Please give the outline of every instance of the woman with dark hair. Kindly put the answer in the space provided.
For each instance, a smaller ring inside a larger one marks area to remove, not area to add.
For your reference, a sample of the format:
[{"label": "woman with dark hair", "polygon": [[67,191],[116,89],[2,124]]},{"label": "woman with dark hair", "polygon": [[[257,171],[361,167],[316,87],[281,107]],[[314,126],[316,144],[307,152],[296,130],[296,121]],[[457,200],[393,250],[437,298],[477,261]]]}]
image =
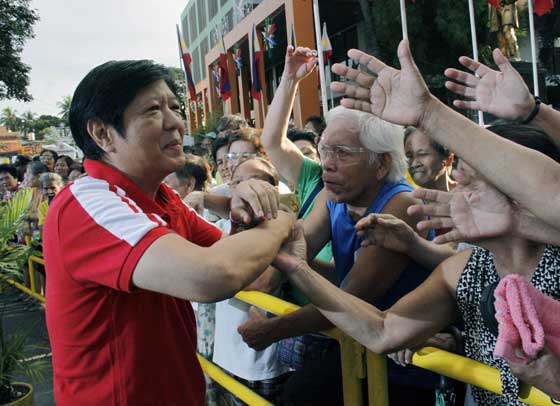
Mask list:
[{"label": "woman with dark hair", "polygon": [[68,178],[70,171],[70,169],[74,162],[73,159],[66,155],[62,155],[57,158],[54,168],[54,172],[60,176],[63,180],[65,184],[68,180]]},{"label": "woman with dark hair", "polygon": [[70,166],[69,170],[68,181],[74,181],[85,173],[85,169],[81,163],[76,163],[76,162]]},{"label": "woman with dark hair", "polygon": [[[540,222],[498,191],[465,162],[460,161],[457,176],[463,185],[457,187],[453,193],[431,191],[439,202],[462,199],[462,216],[471,219],[480,234],[470,239],[479,245],[450,257],[439,265],[425,283],[384,312],[356,298],[334,288],[311,271],[300,260],[288,257],[281,268],[287,270],[291,280],[300,287],[333,323],[376,353],[385,353],[417,345],[461,316],[465,323],[464,342],[466,355],[500,370],[503,395],[498,395],[473,387],[473,394],[477,404],[495,406],[518,406],[520,378],[556,398],[560,397],[560,354],[554,354],[546,347],[538,357],[527,365],[523,365],[495,357],[493,353],[497,339],[481,309],[486,291],[507,275],[520,274],[545,295],[560,301],[560,248],[547,243],[560,244],[560,232]],[[502,125],[488,128],[492,132],[521,145],[538,151],[559,162],[559,151],[544,132],[532,127],[516,125]],[[365,236],[366,244],[375,244],[389,249],[391,244],[384,242],[398,236],[370,215],[359,222],[355,227]],[[505,223],[501,233],[485,235],[485,222],[481,220]],[[432,226],[440,220],[421,222],[420,227]],[[439,213],[449,212],[440,202]],[[408,211],[418,213],[418,205]],[[547,238],[543,241],[544,229],[548,230]],[[533,239],[537,233],[542,238]]]},{"label": "woman with dark hair", "polygon": [[40,162],[47,166],[49,170],[49,172],[53,172],[54,170],[55,162],[56,162],[58,158],[58,154],[54,151],[49,149],[43,149],[40,154],[39,158]]}]

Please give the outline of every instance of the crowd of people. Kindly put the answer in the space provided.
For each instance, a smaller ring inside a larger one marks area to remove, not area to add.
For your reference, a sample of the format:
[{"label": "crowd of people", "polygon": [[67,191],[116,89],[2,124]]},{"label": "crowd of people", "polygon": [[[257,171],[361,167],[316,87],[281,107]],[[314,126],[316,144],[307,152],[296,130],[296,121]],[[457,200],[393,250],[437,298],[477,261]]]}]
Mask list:
[{"label": "crowd of people", "polygon": [[[239,115],[226,115],[219,120],[214,133],[184,151],[179,96],[168,70],[150,61],[110,61],[95,68],[80,82],[73,97],[69,118],[73,137],[84,154],[84,164],[46,149],[36,158],[18,156],[13,165],[0,165],[0,197],[7,202],[20,188],[34,188],[34,197],[25,235],[41,235],[46,265],[46,315],[53,356],[55,397],[58,405],[243,405],[241,400],[203,376],[196,357],[197,352],[276,405],[343,405],[339,344],[320,332],[336,326],[374,352],[388,354],[389,405],[460,405],[519,405],[520,381],[535,386],[554,399],[560,399],[560,336],[557,325],[542,324],[544,342],[537,351],[528,351],[524,341],[511,332],[513,315],[503,311],[495,315],[493,300],[501,280],[520,274],[535,297],[546,296],[560,306],[560,114],[531,95],[524,81],[498,49],[493,53],[499,72],[467,57],[459,58],[466,71],[447,69],[447,88],[466,99],[454,102],[457,108],[479,109],[509,122],[485,128],[478,126],[431,95],[411,56],[406,40],[399,45],[400,71],[361,51],[350,50],[348,56],[367,71],[336,64],[331,69],[345,81],[332,83],[332,89],[346,97],[322,117],[310,116],[302,129],[291,125],[292,109],[299,82],[313,71],[318,58],[312,49],[287,47],[284,70],[261,130],[253,127]],[[464,385],[410,365],[414,349],[428,344],[475,359],[500,370],[503,395]],[[258,290],[299,304],[300,310],[275,318],[232,297],[240,290]]]}]

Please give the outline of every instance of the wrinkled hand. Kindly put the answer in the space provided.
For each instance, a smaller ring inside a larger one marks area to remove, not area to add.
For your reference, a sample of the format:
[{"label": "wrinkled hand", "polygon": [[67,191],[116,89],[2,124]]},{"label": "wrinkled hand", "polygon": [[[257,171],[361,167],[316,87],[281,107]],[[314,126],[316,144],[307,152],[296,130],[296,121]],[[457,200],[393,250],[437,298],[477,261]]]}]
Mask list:
[{"label": "wrinkled hand", "polygon": [[298,221],[294,226],[290,238],[282,247],[274,261],[273,265],[285,273],[296,272],[300,265],[307,262],[307,246],[304,234],[303,223],[302,221]]},{"label": "wrinkled hand", "polygon": [[493,53],[493,58],[501,71],[494,71],[487,66],[465,56],[459,58],[460,63],[475,74],[451,68],[445,70],[445,76],[460,83],[448,81],[445,84],[448,89],[461,96],[471,99],[472,101],[455,100],[454,105],[459,108],[479,110],[490,113],[498,117],[510,120],[524,120],[529,116],[535,105],[534,99],[520,74],[516,71],[507,58],[502,53],[498,48]]},{"label": "wrinkled hand", "polygon": [[401,253],[406,253],[414,242],[417,236],[416,232],[404,221],[390,214],[371,214],[359,220],[355,227],[359,237],[365,237],[361,244],[362,248],[371,245],[375,245],[383,248]]},{"label": "wrinkled hand", "polygon": [[263,350],[275,342],[272,334],[274,330],[273,325],[273,319],[269,319],[265,316],[256,308],[252,306],[249,311],[250,319],[238,327],[238,332],[242,337],[243,341],[250,347],[257,351]]},{"label": "wrinkled hand", "polygon": [[204,196],[205,192],[199,191],[194,191],[190,193],[183,199],[185,203],[199,214],[202,215],[202,213],[204,209]]},{"label": "wrinkled hand", "polygon": [[449,352],[455,352],[458,348],[458,344],[452,334],[448,333],[437,333],[421,345],[414,347],[415,348],[401,350],[387,355],[387,356],[397,364],[404,367],[412,364],[412,358],[415,351],[421,347],[430,346],[442,349]]},{"label": "wrinkled hand", "polygon": [[349,97],[342,100],[342,105],[346,107],[366,111],[394,124],[419,126],[426,112],[433,97],[430,93],[412,57],[407,40],[402,40],[397,51],[401,67],[400,71],[386,65],[378,59],[361,51],[354,49],[348,50],[348,57],[366,67],[378,77],[356,69],[349,68],[342,64],[335,64],[332,68],[333,72],[355,83],[343,82],[332,82],[331,89],[336,92],[343,94]]},{"label": "wrinkled hand", "polygon": [[230,206],[231,212],[231,219],[236,222],[248,225],[268,219],[276,218],[278,213],[279,201],[278,191],[271,185],[267,182],[255,179],[251,179],[230,187],[232,195]]},{"label": "wrinkled hand", "polygon": [[546,346],[535,360],[531,361],[526,364],[509,362],[509,364],[512,374],[522,381],[538,388],[552,397],[556,399],[560,400],[560,358],[551,352],[549,348]]},{"label": "wrinkled hand", "polygon": [[299,81],[305,78],[308,74],[312,72],[317,63],[317,52],[308,48],[300,47],[294,48],[293,46],[289,45],[286,52],[285,63],[283,74],[283,78]]},{"label": "wrinkled hand", "polygon": [[420,230],[446,228],[452,228],[448,233],[435,237],[434,242],[440,244],[459,241],[475,241],[505,235],[513,232],[518,216],[517,208],[509,199],[493,186],[481,178],[468,178],[459,171],[455,171],[454,176],[459,184],[452,192],[448,192],[426,189],[418,189],[413,192],[413,196],[426,202],[408,207],[409,215],[420,214],[426,216],[431,216],[431,219],[422,221],[416,226]]}]

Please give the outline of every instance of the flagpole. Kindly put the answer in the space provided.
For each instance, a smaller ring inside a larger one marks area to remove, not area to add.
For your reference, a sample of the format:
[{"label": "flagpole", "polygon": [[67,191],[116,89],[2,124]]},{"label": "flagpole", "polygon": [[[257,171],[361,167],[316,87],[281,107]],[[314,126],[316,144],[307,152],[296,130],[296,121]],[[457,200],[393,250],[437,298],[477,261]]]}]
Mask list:
[{"label": "flagpole", "polygon": [[534,26],[534,21],[533,0],[528,0],[529,24],[529,28],[531,48],[532,66],[533,75],[533,79],[534,95],[538,97],[539,95],[538,71],[536,49],[535,31]]},{"label": "flagpole", "polygon": [[[329,71],[329,87],[332,80],[332,74],[330,68],[330,61],[328,61],[327,67],[328,73]],[[334,108],[334,98],[332,90],[330,90],[331,108]]]},{"label": "flagpole", "polygon": [[405,0],[400,0],[401,23],[402,29],[402,35],[403,39],[408,39],[407,21]]},{"label": "flagpole", "polygon": [[[475,16],[474,9],[473,0],[468,0],[470,23],[471,36],[472,46],[473,58],[477,63],[479,59],[478,52],[478,48],[476,31]],[[480,126],[484,126],[484,118],[482,110],[478,110],[478,123]]]},{"label": "flagpole", "polygon": [[317,48],[319,64],[320,87],[321,89],[321,97],[323,109],[323,115],[325,115],[329,109],[328,104],[326,92],[326,88],[324,67],[324,61],[321,43],[321,37],[320,18],[319,13],[318,0],[313,0],[313,8],[314,18],[315,32]]}]

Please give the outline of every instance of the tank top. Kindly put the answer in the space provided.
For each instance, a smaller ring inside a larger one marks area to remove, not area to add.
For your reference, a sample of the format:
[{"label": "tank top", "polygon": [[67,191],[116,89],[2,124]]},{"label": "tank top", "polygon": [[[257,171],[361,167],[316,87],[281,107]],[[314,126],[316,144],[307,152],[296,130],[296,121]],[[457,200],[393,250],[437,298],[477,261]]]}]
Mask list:
[{"label": "tank top", "polygon": [[[465,353],[467,357],[474,359],[500,370],[503,395],[498,395],[473,386],[472,391],[477,405],[494,406],[516,406],[525,404],[517,400],[519,392],[519,380],[512,374],[508,364],[504,359],[494,358],[493,353],[497,339],[486,327],[483,321],[479,305],[481,298],[482,292],[486,286],[499,281],[500,277],[495,268],[494,260],[490,251],[475,246],[459,280],[456,291],[456,300],[465,325],[464,335]],[[560,248],[547,245],[531,279],[532,285],[540,291],[560,301]]]}]

